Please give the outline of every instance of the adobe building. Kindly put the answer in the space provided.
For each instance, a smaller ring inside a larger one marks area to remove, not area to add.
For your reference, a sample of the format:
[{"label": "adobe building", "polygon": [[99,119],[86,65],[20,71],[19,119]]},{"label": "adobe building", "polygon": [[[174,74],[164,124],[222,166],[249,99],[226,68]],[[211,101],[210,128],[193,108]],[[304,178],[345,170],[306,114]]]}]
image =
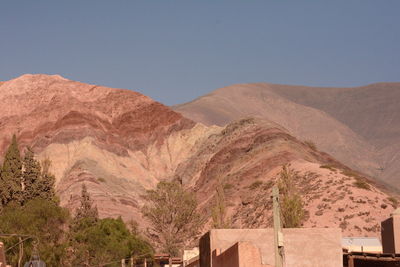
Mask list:
[{"label": "adobe building", "polygon": [[[275,266],[274,243],[274,229],[212,229],[200,239],[200,267],[270,267]],[[288,229],[283,229],[284,255],[284,267],[343,267],[343,258],[341,240],[342,237],[340,228],[290,228]]]}]

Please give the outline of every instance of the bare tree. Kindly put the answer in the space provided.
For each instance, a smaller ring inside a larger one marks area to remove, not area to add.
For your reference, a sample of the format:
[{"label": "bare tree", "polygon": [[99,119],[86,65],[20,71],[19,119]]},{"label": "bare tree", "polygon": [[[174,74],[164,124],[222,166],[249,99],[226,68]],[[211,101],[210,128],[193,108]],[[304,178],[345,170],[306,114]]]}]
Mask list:
[{"label": "bare tree", "polygon": [[230,226],[229,220],[226,217],[226,205],[224,188],[221,179],[218,179],[218,184],[216,188],[215,200],[215,204],[212,209],[212,217],[213,227],[217,229],[220,229],[229,228]]},{"label": "bare tree", "polygon": [[142,211],[144,216],[149,219],[151,226],[148,230],[149,237],[161,246],[163,251],[172,255],[177,256],[182,248],[198,237],[203,221],[201,216],[197,211],[197,202],[193,194],[184,190],[180,184],[173,182],[160,182],[155,190],[148,190],[145,197],[149,203],[143,207]]}]

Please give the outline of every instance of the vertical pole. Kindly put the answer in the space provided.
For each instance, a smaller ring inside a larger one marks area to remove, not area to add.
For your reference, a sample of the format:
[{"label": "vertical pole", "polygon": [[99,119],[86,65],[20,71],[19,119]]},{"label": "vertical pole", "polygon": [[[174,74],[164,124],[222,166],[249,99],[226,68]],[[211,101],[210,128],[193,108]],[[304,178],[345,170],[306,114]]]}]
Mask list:
[{"label": "vertical pole", "polygon": [[170,254],[169,257],[169,267],[172,267],[172,258]]},{"label": "vertical pole", "polygon": [[125,263],[125,259],[122,259],[121,262],[121,267],[126,267]]},{"label": "vertical pole", "polygon": [[18,263],[18,267],[21,267],[22,266],[23,252],[23,246],[22,237],[17,238],[19,239],[19,254]]},{"label": "vertical pole", "polygon": [[130,267],[134,267],[134,260],[132,256],[130,259]]},{"label": "vertical pole", "polygon": [[147,259],[145,257],[144,262],[144,267],[147,267]]},{"label": "vertical pole", "polygon": [[274,234],[274,238],[275,260],[275,267],[283,267],[283,239],[282,228],[280,219],[279,198],[279,190],[277,186],[274,186],[272,191],[273,207],[273,212]]},{"label": "vertical pole", "polygon": [[352,255],[350,254],[348,254],[348,267],[354,267],[354,259]]}]

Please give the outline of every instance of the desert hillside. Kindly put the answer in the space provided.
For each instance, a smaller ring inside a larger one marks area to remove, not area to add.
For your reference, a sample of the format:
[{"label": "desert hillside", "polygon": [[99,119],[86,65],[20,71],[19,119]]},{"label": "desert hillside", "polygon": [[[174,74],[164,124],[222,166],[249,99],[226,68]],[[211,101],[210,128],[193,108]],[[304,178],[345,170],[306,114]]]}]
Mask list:
[{"label": "desert hillside", "polygon": [[[215,186],[222,182],[228,198],[228,215],[234,227],[265,227],[270,225],[271,213],[269,196],[271,187],[275,182],[282,165],[289,164],[297,174],[296,184],[306,204],[307,216],[303,226],[312,227],[339,226],[349,235],[373,235],[378,231],[377,224],[389,215],[396,203],[390,192],[380,185],[347,167],[329,155],[317,150],[324,144],[333,143],[339,148],[336,153],[347,154],[353,158],[352,164],[374,168],[369,157],[371,149],[357,133],[325,112],[291,102],[275,93],[269,93],[260,97],[271,104],[270,112],[291,123],[282,124],[270,120],[249,118],[235,121],[223,127],[206,125],[192,121],[169,108],[141,94],[128,90],[116,89],[76,82],[54,75],[24,75],[18,78],[0,83],[0,151],[3,156],[12,134],[16,133],[22,152],[27,145],[32,147],[39,159],[50,158],[57,181],[56,186],[62,205],[72,209],[76,207],[82,183],[85,183],[102,217],[122,216],[125,220],[134,219],[142,225],[146,224],[139,211],[144,203],[143,195],[145,190],[154,188],[159,181],[177,179],[197,196],[202,210],[207,216],[215,198]],[[259,97],[252,97],[255,110],[262,110],[264,106],[259,101]],[[291,134],[293,129],[297,129],[306,138],[297,138]],[[311,139],[312,129],[318,129],[322,129]],[[303,129],[304,120],[311,129]],[[317,141],[317,147],[313,146],[309,139]],[[242,107],[236,106],[239,115]],[[327,136],[318,139],[321,133]]]},{"label": "desert hillside", "polygon": [[218,125],[222,126],[237,119],[249,116],[255,116],[275,122],[285,127],[292,134],[302,140],[309,140],[315,143],[318,149],[329,153],[344,163],[362,172],[381,180],[400,189],[399,171],[400,161],[399,147],[400,143],[400,104],[400,83],[379,83],[361,87],[347,88],[324,88],[280,85],[263,83],[233,85],[216,90],[209,94],[184,104],[173,107],[177,111],[189,118],[207,125]]}]

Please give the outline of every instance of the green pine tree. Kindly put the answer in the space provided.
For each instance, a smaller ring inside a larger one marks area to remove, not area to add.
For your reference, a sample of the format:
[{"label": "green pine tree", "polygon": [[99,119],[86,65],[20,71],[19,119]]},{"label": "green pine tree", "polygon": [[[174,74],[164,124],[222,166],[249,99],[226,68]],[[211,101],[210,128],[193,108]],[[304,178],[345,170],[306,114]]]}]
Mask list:
[{"label": "green pine tree", "polygon": [[23,175],[24,189],[23,193],[24,197],[24,203],[32,199],[39,197],[41,193],[40,190],[39,185],[41,177],[41,167],[39,162],[34,158],[34,154],[31,148],[28,147],[24,157],[23,164],[24,170]]},{"label": "green pine tree", "polygon": [[59,201],[57,195],[56,197],[55,188],[55,177],[49,170],[51,165],[51,161],[50,159],[47,159],[43,160],[41,166],[42,168],[42,172],[39,180],[38,187],[39,196],[40,198],[56,202],[57,204]]},{"label": "green pine tree", "polygon": [[93,207],[93,203],[88,192],[87,193],[87,188],[85,184],[82,185],[81,196],[80,205],[76,211],[75,219],[77,220],[86,219],[90,219],[94,221],[98,220],[98,212],[97,207]]},{"label": "green pine tree", "polygon": [[18,148],[17,140],[15,135],[13,135],[11,144],[8,148],[4,159],[2,171],[1,176],[1,199],[3,206],[11,202],[21,203],[23,199],[22,184],[22,163],[19,149]]}]

